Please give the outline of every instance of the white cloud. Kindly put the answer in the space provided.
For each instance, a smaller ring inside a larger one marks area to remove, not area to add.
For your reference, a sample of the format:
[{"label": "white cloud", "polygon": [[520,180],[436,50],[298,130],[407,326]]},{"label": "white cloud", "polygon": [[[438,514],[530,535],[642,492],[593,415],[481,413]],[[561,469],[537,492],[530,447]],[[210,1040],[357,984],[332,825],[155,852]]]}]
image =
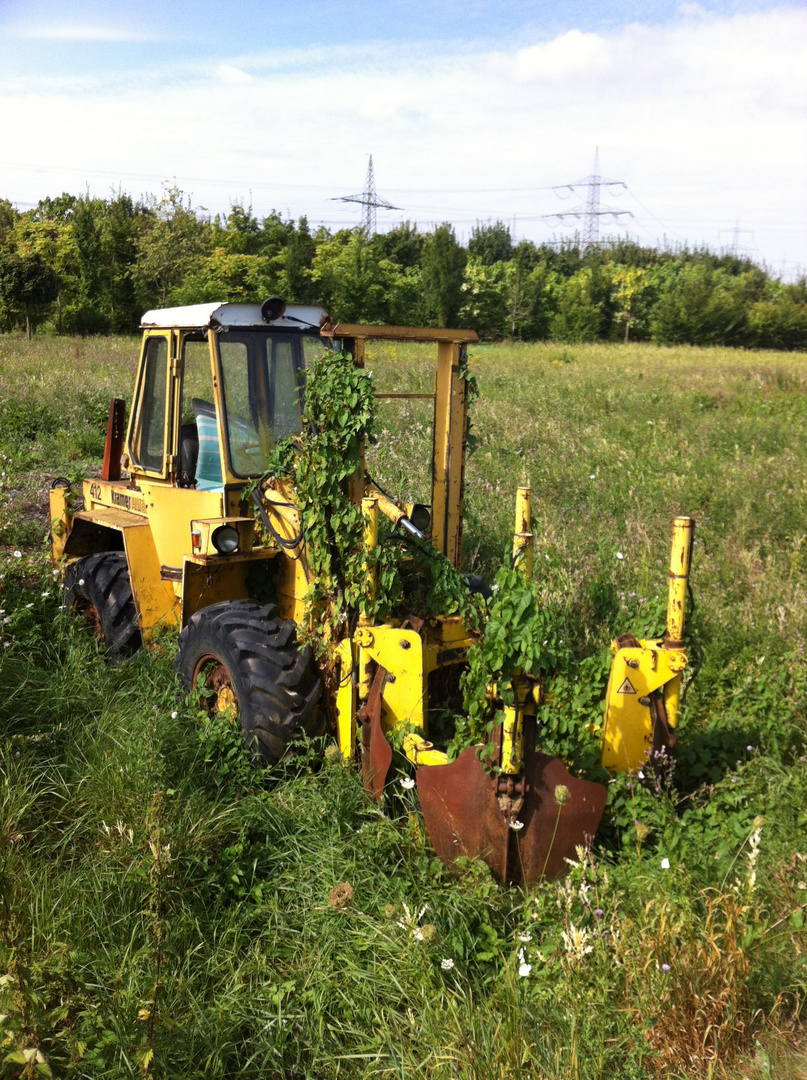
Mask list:
[{"label": "white cloud", "polygon": [[610,44],[606,39],[596,34],[572,30],[549,42],[533,45],[519,50],[513,55],[498,55],[492,66],[493,70],[505,75],[510,74],[518,82],[553,81],[570,77],[589,76],[593,71],[604,72],[611,68],[613,60]]},{"label": "white cloud", "polygon": [[129,43],[156,41],[155,36],[139,30],[133,30],[122,27],[101,24],[79,23],[21,23],[8,25],[3,28],[4,33],[11,37],[32,40],[45,40],[65,42],[86,42],[91,43],[110,42]]},{"label": "white cloud", "polygon": [[241,69],[237,67],[226,64],[221,64],[216,69],[216,73],[219,79],[224,83],[232,85],[236,85],[248,83],[252,81],[252,77]]},{"label": "white cloud", "polygon": [[[540,216],[568,207],[545,188],[588,174],[597,144],[604,173],[627,182],[636,197],[603,191],[603,200],[635,211],[634,233],[649,243],[662,235],[715,245],[726,244],[738,215],[746,243],[778,267],[784,257],[807,268],[807,219],[801,186],[807,167],[807,10],[792,9],[728,17],[689,12],[667,26],[630,25],[607,35],[575,31],[505,52],[455,51],[448,66],[445,47],[358,47],[340,52],[340,66],[324,63],[321,48],[289,54],[278,51],[247,57],[222,57],[213,81],[205,64],[124,73],[104,83],[104,94],[0,77],[0,107],[5,123],[0,193],[30,203],[45,194],[82,188],[85,179],[101,195],[117,180],[134,192],[159,189],[159,177],[173,177],[210,210],[226,210],[229,198],[251,198],[258,214],[275,207],[317,219],[355,223],[358,210],[327,198],[360,190],[369,151],[373,153],[379,192],[421,222],[450,219],[466,234],[476,218],[517,216],[516,232],[540,241],[554,231]],[[48,146],[49,173],[15,172],[12,162],[44,165],[41,146]],[[199,154],[217,131],[213,153]],[[78,126],[88,135],[79,144],[73,136]]]}]

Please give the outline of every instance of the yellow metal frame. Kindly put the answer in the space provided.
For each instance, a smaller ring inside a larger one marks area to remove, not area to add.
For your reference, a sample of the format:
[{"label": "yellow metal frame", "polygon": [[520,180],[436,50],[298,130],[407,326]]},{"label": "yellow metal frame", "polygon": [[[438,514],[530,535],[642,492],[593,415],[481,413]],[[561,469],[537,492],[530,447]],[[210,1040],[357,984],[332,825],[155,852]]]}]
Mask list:
[{"label": "yellow metal frame", "polygon": [[694,521],[686,516],[674,519],[670,564],[666,634],[663,640],[644,640],[635,645],[620,645],[619,641],[613,641],[614,659],[609,677],[605,715],[600,734],[601,759],[604,766],[614,771],[631,772],[641,769],[651,753],[654,721],[652,710],[652,696],[660,691],[669,729],[677,727],[682,675],[687,666],[688,660],[683,640]]}]

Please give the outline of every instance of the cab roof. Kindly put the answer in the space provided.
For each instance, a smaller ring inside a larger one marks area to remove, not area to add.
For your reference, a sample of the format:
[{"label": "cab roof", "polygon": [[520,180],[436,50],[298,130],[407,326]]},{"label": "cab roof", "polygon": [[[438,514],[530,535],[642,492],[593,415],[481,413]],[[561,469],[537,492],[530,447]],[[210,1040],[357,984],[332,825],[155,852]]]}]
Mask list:
[{"label": "cab roof", "polygon": [[268,327],[289,330],[317,330],[330,320],[327,310],[319,306],[287,304],[282,317],[266,322],[261,315],[261,304],[213,302],[209,303],[146,311],[141,320],[141,329],[160,328],[225,328]]}]

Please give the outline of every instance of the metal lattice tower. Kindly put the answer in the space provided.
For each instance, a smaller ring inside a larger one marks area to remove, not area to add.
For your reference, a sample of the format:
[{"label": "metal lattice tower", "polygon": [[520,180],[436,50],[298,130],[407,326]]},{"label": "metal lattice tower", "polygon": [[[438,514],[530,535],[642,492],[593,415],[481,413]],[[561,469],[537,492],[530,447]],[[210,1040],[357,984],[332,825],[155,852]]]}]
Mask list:
[{"label": "metal lattice tower", "polygon": [[556,192],[568,190],[572,195],[577,187],[587,187],[586,203],[577,205],[568,211],[544,216],[560,221],[570,218],[583,221],[582,239],[584,246],[596,246],[599,242],[599,223],[601,218],[608,217],[617,222],[623,217],[633,218],[632,212],[614,207],[600,205],[600,188],[605,187],[627,189],[625,182],[602,178],[599,172],[598,146],[595,150],[594,168],[592,174],[572,183],[552,187]]},{"label": "metal lattice tower", "polygon": [[737,217],[735,225],[733,229],[726,229],[718,231],[720,236],[727,232],[732,233],[733,239],[732,244],[729,250],[734,257],[738,257],[740,250],[739,237],[743,232],[754,236],[754,230],[741,229],[739,225],[739,217]]},{"label": "metal lattice tower", "polygon": [[370,154],[364,192],[358,194],[335,198],[331,201],[340,201],[360,204],[363,208],[362,212],[361,227],[367,236],[373,236],[376,231],[376,214],[377,208],[388,209],[402,209],[379,197],[375,188],[373,159]]}]

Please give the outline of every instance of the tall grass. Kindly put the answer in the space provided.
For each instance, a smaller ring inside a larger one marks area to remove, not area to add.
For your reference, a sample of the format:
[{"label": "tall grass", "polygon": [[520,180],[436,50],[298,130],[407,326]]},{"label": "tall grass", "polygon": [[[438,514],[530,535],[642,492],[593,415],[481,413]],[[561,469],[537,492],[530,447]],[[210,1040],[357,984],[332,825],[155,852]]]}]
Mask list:
[{"label": "tall grass", "polygon": [[[800,1075],[801,1059],[786,1044],[796,1038],[805,989],[804,906],[807,901],[804,534],[807,458],[804,430],[806,376],[797,357],[712,350],[593,346],[486,346],[471,350],[471,367],[483,393],[472,414],[476,444],[468,464],[465,548],[469,567],[490,575],[509,540],[515,485],[531,480],[538,526],[536,559],[546,600],[564,605],[570,639],[592,678],[574,689],[569,713],[578,723],[598,717],[603,658],[611,633],[661,630],[670,517],[682,511],[699,519],[693,581],[698,604],[690,625],[705,649],[705,666],[690,690],[672,786],[655,793],[627,778],[610,787],[614,808],[590,853],[583,852],[565,881],[518,893],[500,888],[478,862],[447,870],[434,859],[413,796],[394,783],[380,809],[366,799],[355,771],[312,746],[283,770],[256,774],[244,761],[236,732],[179,698],[171,664],[176,640],[168,634],[126,668],[108,669],[91,640],[58,611],[58,586],[45,559],[45,479],[98,465],[108,396],[131,393],[134,341],[0,340],[0,690],[0,1061],[8,1075],[338,1077],[542,1077],[559,1079]],[[371,454],[371,468],[386,488],[428,494],[429,408],[383,405],[385,435]],[[377,347],[368,361],[381,390],[430,389],[421,347]]]}]

